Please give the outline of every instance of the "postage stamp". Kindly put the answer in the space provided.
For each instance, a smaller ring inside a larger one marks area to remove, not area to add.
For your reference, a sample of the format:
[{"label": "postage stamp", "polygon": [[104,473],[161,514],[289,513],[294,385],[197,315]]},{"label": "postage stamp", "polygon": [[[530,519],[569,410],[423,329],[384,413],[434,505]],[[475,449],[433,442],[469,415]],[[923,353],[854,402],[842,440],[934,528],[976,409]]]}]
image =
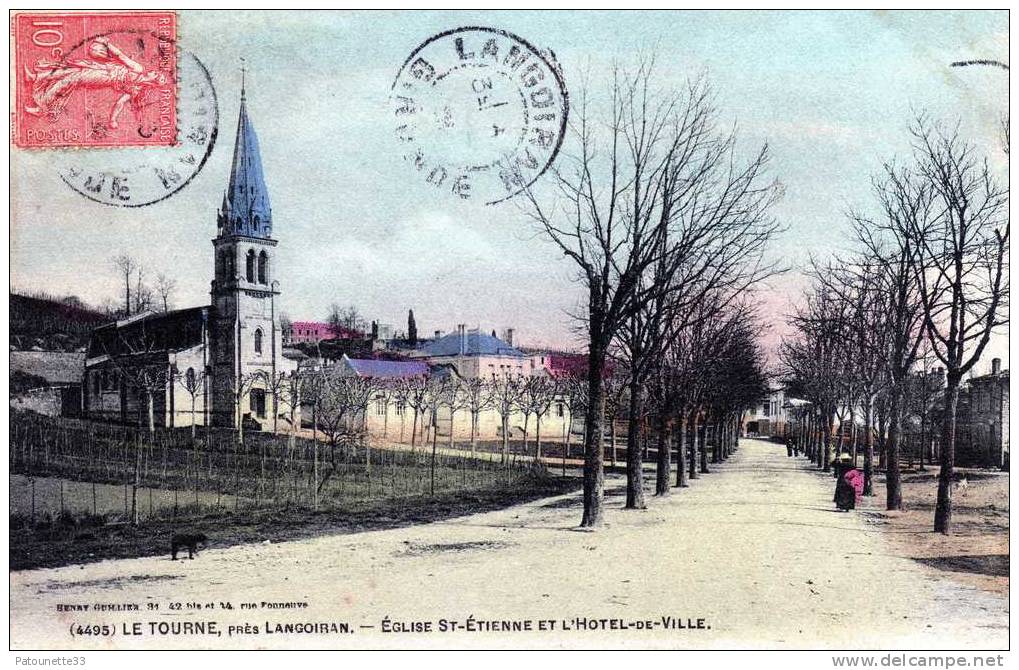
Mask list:
[{"label": "postage stamp", "polygon": [[176,15],[172,12],[140,12],[90,13],[18,13],[13,20],[16,94],[13,137],[17,147],[86,147],[171,146],[177,143],[177,88]]},{"label": "postage stamp", "polygon": [[535,182],[553,162],[562,144],[568,113],[568,94],[561,71],[552,50],[541,50],[511,32],[487,27],[461,27],[432,36],[415,49],[405,61],[391,88],[397,138],[405,149],[403,156],[429,184],[462,199],[480,200],[489,205],[504,201]]}]

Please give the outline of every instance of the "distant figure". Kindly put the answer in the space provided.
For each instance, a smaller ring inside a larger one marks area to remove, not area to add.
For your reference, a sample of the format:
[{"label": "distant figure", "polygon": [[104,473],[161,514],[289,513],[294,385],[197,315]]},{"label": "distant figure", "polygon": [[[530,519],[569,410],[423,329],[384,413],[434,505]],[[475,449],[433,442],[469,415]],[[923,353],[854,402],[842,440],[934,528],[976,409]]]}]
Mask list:
[{"label": "distant figure", "polygon": [[834,498],[837,508],[841,511],[848,511],[854,509],[862,496],[864,480],[862,473],[853,465],[851,458],[847,455],[843,455],[834,461],[834,475],[836,479],[836,485]]},{"label": "distant figure", "polygon": [[793,438],[787,435],[785,439],[787,452],[787,457],[793,457],[795,453],[795,447]]},{"label": "distant figure", "polygon": [[172,560],[177,560],[177,553],[187,547],[189,555],[188,558],[193,559],[194,555],[198,553],[198,546],[202,544],[203,548],[207,541],[206,535],[199,533],[193,534],[178,534],[173,536],[171,543],[171,552]]}]

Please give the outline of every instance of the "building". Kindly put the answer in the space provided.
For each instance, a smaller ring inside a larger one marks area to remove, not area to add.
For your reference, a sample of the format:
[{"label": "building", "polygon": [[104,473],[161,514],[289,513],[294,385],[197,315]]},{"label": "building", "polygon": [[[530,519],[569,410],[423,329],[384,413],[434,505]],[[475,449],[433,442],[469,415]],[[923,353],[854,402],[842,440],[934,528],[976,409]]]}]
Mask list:
[{"label": "building", "polygon": [[486,334],[477,329],[468,329],[462,324],[457,327],[456,332],[440,335],[413,352],[409,353],[410,357],[426,359],[429,363],[451,365],[460,376],[466,379],[477,378],[490,378],[504,376],[528,376],[535,373],[538,368],[534,358],[513,347],[510,343],[493,335]]},{"label": "building", "polygon": [[352,339],[365,337],[362,333],[343,327],[335,327],[327,323],[310,321],[295,321],[283,329],[283,346],[290,346],[307,343],[314,344],[322,341],[334,339]]},{"label": "building", "polygon": [[10,408],[28,410],[50,416],[77,416],[82,412],[82,396],[81,392],[85,354],[80,352],[38,351],[10,351]]},{"label": "building", "polygon": [[282,355],[282,333],[279,322],[280,284],[274,277],[277,241],[273,236],[273,214],[263,172],[257,136],[249,118],[243,84],[230,180],[217,215],[217,234],[213,241],[214,263],[210,305],[161,313],[146,312],[94,329],[86,354],[84,380],[84,411],[90,417],[143,424],[151,407],[156,426],[207,425],[235,427],[242,421],[266,422],[274,380],[296,370],[296,361]]},{"label": "building", "polygon": [[792,405],[786,395],[785,389],[780,387],[771,388],[767,397],[758,405],[750,408],[744,413],[742,421],[742,433],[746,436],[783,437],[789,420],[789,410]]},{"label": "building", "polygon": [[961,395],[957,413],[957,439],[956,460],[959,465],[966,465],[1009,468],[1009,370],[1001,370],[1001,359],[994,357],[990,374],[969,378]]}]

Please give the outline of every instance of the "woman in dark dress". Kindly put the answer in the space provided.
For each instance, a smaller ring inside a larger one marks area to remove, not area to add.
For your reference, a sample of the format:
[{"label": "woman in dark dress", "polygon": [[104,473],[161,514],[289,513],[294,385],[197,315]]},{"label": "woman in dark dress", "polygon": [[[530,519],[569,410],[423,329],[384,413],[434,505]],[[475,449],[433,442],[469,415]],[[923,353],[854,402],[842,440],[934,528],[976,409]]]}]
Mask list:
[{"label": "woman in dark dress", "polygon": [[847,481],[846,474],[855,469],[848,455],[843,455],[835,460],[833,469],[836,480],[836,485],[834,498],[837,508],[841,511],[847,511],[855,509],[856,499],[856,492],[852,484]]}]

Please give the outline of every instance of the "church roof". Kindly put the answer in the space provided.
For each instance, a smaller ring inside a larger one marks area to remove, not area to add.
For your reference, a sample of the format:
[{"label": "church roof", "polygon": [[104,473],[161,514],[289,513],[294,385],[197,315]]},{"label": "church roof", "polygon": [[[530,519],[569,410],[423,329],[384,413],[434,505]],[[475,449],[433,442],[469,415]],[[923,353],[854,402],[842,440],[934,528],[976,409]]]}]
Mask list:
[{"label": "church roof", "polygon": [[430,356],[455,356],[463,354],[468,356],[491,355],[518,357],[525,357],[525,354],[499,338],[474,330],[469,330],[463,336],[463,340],[461,344],[461,334],[457,332],[450,333],[423,346],[420,350],[423,354]]},{"label": "church roof", "polygon": [[87,350],[87,359],[103,356],[126,356],[149,355],[188,349],[203,343],[209,307],[202,306],[169,311],[165,313],[143,312],[128,319],[106,324],[93,330]]},{"label": "church roof", "polygon": [[241,101],[230,180],[221,208],[219,220],[221,235],[241,235],[255,237],[270,238],[272,230],[271,205],[264,179],[258,140],[253,124],[249,120],[246,105],[246,95],[242,84]]}]

